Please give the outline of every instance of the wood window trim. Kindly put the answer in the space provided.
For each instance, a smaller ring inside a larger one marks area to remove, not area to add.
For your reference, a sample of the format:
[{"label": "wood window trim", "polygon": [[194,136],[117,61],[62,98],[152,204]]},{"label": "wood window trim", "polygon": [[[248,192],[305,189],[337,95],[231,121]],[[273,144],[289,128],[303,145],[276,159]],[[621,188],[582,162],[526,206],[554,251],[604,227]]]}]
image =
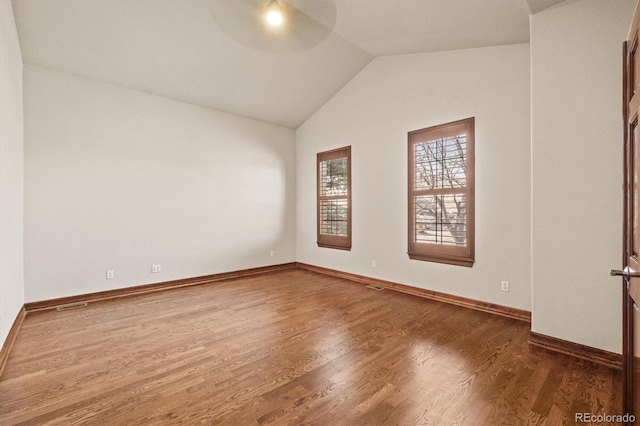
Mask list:
[{"label": "wood window trim", "polygon": [[[472,267],[475,260],[475,117],[460,120],[414,131],[408,133],[408,255],[410,259],[456,265],[468,267]],[[466,187],[453,190],[434,189],[430,190],[415,190],[415,166],[414,145],[420,141],[438,139],[457,134],[463,130],[466,134]],[[435,194],[450,194],[457,193],[466,195],[466,246],[451,246],[421,242],[417,242],[415,236],[415,197],[424,194]]]},{"label": "wood window trim", "polygon": [[[351,196],[352,191],[351,184],[351,146],[349,146],[318,153],[316,166],[317,174],[317,243],[318,247],[335,249],[350,251],[352,244],[352,232],[351,219],[352,215]],[[347,161],[347,193],[346,197],[326,196],[322,196],[322,178],[321,163],[323,162],[346,157]],[[343,236],[329,235],[321,233],[322,214],[321,209],[322,201],[337,198],[342,199],[346,198],[347,206],[347,235]]]}]

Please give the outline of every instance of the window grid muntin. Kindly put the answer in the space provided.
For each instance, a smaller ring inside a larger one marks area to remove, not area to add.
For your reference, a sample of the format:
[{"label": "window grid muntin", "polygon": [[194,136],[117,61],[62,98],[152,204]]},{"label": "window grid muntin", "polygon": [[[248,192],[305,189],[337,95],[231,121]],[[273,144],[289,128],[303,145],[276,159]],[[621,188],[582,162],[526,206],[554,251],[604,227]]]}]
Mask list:
[{"label": "window grid muntin", "polygon": [[[421,142],[414,143],[413,147],[415,173],[414,178],[414,190],[434,189],[443,188],[464,188],[466,185],[466,134],[453,136]],[[442,166],[446,163],[446,167]]]},{"label": "window grid muntin", "polygon": [[414,241],[421,243],[438,244],[456,246],[467,246],[466,194],[419,195],[414,197]]},{"label": "window grid muntin", "polygon": [[320,162],[321,174],[321,196],[344,196],[348,195],[347,164],[347,157],[343,157]]},{"label": "window grid muntin", "polygon": [[348,204],[347,199],[330,199],[328,200],[321,200],[320,213],[321,220],[320,227],[320,233],[323,235],[348,236]]}]

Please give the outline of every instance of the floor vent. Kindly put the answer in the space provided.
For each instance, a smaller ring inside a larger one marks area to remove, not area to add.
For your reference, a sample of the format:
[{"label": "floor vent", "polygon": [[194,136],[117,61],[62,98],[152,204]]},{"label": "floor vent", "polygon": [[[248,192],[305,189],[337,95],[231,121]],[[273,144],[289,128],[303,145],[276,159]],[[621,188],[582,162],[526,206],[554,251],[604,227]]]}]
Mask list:
[{"label": "floor vent", "polygon": [[384,287],[377,286],[373,285],[366,285],[366,288],[372,289],[378,291],[380,291],[384,289]]},{"label": "floor vent", "polygon": [[60,306],[55,309],[58,311],[62,311],[80,308],[88,306],[87,305],[86,301],[81,303],[72,304],[68,305]]}]

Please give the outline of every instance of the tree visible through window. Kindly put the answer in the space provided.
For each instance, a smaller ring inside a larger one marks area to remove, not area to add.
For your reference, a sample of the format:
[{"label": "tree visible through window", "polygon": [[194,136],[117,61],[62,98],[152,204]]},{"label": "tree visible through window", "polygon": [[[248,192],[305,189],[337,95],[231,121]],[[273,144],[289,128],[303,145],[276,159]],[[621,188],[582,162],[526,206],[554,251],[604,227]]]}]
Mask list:
[{"label": "tree visible through window", "polygon": [[351,151],[350,146],[317,154],[318,182],[318,209],[317,240],[318,246],[349,250],[351,246],[351,212],[350,163]]},{"label": "tree visible through window", "polygon": [[413,259],[472,266],[474,259],[474,237],[473,233],[474,217],[474,118],[464,120],[424,129],[409,133],[409,257]]}]

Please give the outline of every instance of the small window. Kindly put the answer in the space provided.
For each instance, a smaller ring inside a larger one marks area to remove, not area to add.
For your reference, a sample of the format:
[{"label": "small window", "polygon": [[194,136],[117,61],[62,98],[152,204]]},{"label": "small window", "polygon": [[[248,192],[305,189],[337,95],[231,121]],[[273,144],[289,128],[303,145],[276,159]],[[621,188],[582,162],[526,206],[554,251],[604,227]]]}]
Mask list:
[{"label": "small window", "polygon": [[317,154],[317,204],[318,208],[317,223],[317,245],[321,247],[350,250],[351,248],[351,146]]},{"label": "small window", "polygon": [[474,117],[463,120],[411,132],[408,134],[409,206],[408,255],[412,259],[459,265],[471,267],[474,261]]}]

